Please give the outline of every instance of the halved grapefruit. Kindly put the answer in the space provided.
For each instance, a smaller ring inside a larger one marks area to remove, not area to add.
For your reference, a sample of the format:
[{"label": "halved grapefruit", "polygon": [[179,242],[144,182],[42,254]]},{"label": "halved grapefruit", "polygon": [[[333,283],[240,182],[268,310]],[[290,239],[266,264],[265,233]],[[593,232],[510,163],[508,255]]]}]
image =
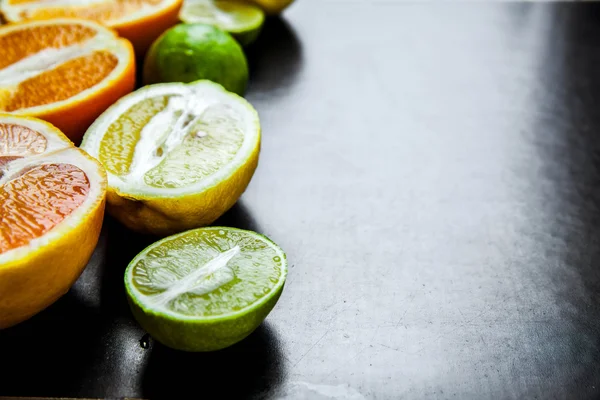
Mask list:
[{"label": "halved grapefruit", "polygon": [[67,137],[49,123],[33,118],[0,114],[0,329],[19,323],[44,309],[68,291],[85,267],[97,243],[103,219],[106,189],[106,173],[100,164],[81,149],[74,147]]}]

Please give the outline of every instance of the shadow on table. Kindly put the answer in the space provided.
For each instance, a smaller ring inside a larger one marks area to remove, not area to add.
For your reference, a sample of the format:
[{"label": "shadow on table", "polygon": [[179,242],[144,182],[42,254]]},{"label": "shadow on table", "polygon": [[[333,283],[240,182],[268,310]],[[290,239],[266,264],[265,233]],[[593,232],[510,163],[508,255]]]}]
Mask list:
[{"label": "shadow on table", "polygon": [[285,374],[285,363],[276,334],[267,323],[263,323],[255,332],[241,342],[227,349],[209,353],[188,353],[172,350],[152,340],[151,345],[152,350],[143,378],[143,397],[152,399],[163,398],[169,399],[180,398],[202,398],[208,393],[218,393],[218,398],[229,399],[240,399],[260,397],[266,393],[276,389],[283,381]]},{"label": "shadow on table", "polygon": [[242,201],[238,201],[235,205],[216,221],[210,225],[217,226],[221,226],[232,227],[259,232],[259,228],[256,222]]},{"label": "shadow on table", "polygon": [[291,25],[284,19],[280,17],[268,18],[257,41],[245,50],[249,62],[250,74],[249,93],[261,93],[265,92],[269,94],[277,90],[284,90],[296,82],[298,73],[302,66],[302,44]]},{"label": "shadow on table", "polygon": [[538,190],[538,208],[546,211],[546,216],[542,231],[534,233],[541,252],[547,260],[545,269],[549,275],[560,319],[547,321],[544,325],[532,325],[533,334],[543,339],[545,351],[539,357],[551,367],[547,368],[547,381],[552,383],[557,376],[562,383],[560,389],[567,393],[577,393],[577,398],[598,398],[600,387],[600,228],[600,118],[597,103],[600,93],[600,54],[588,50],[600,47],[600,8],[598,4],[553,5],[543,8],[546,25],[555,33],[548,37],[540,49],[536,87],[532,88],[531,124],[530,130],[537,133],[532,139],[538,155],[542,159],[541,177],[536,178]]},{"label": "shadow on table", "polygon": [[105,254],[105,266],[102,271],[101,277],[102,305],[103,312],[113,317],[115,315],[130,315],[123,283],[123,278],[125,270],[130,261],[140,252],[149,245],[160,239],[158,236],[140,234],[132,231],[107,214],[105,221],[105,227],[107,235],[107,244]]},{"label": "shadow on table", "polygon": [[83,304],[78,297],[70,292],[54,304],[29,320],[11,328],[0,331],[0,359],[3,366],[0,381],[0,395],[37,396],[72,396],[79,392],[85,371],[97,350],[97,346],[101,335],[101,323],[97,311]]},{"label": "shadow on table", "polygon": [[97,247],[88,265],[70,291],[48,308],[30,319],[12,328],[0,331],[0,359],[8,368],[3,369],[0,385],[0,395],[39,396],[69,396],[74,397],[101,392],[104,382],[102,374],[105,369],[106,343],[117,317],[124,315],[130,318],[123,285],[123,271],[133,256],[156,238],[135,235],[107,215]]}]

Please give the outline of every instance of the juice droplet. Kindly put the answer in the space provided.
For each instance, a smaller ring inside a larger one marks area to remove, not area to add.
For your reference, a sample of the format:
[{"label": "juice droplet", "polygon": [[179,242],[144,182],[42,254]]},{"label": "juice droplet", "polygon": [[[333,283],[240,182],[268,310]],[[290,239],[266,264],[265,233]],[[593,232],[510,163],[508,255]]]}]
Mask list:
[{"label": "juice droplet", "polygon": [[147,332],[140,340],[139,342],[141,347],[144,349],[148,349],[150,346],[150,336]]}]

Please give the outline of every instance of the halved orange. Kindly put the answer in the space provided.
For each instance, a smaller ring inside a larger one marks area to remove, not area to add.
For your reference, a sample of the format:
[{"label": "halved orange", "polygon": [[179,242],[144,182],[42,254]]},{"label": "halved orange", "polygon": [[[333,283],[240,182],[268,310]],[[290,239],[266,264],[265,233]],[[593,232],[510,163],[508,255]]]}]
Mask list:
[{"label": "halved orange", "polygon": [[44,20],[54,18],[82,18],[95,21],[115,29],[119,34],[132,42],[138,55],[143,55],[152,42],[167,29],[179,22],[178,16],[183,0],[62,0],[3,0],[0,4],[0,10],[8,22],[19,22],[27,20]]},{"label": "halved orange", "polygon": [[0,111],[38,117],[49,121],[61,130],[72,140],[78,143],[89,125],[107,108],[121,97],[133,90],[135,83],[135,58],[131,44],[125,39],[117,37],[115,32],[92,21],[68,19],[57,19],[0,26]]},{"label": "halved orange", "polygon": [[56,128],[47,122],[34,118],[0,114],[0,329],[19,323],[44,309],[68,291],[85,267],[93,252],[98,240],[103,219],[107,183],[105,171],[99,163],[82,150],[73,146],[72,142]]}]

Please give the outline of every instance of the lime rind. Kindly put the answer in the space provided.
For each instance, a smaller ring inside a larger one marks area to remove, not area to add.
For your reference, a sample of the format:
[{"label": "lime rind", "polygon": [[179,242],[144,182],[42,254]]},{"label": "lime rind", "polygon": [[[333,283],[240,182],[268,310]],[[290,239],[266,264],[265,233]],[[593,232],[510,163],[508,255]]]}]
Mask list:
[{"label": "lime rind", "polygon": [[186,0],[180,12],[180,19],[186,23],[201,23],[211,25],[230,33],[242,46],[247,46],[256,40],[259,35],[265,20],[265,14],[263,10],[255,5],[236,1],[210,0]]},{"label": "lime rind", "polygon": [[230,346],[242,340],[249,335],[260,325],[275,306],[283,290],[283,286],[276,292],[259,308],[238,317],[219,320],[204,321],[200,323],[192,320],[171,320],[162,315],[148,313],[128,296],[128,300],[132,313],[143,329],[151,334],[156,340],[169,347],[179,350],[195,352],[205,352],[219,350]]}]

